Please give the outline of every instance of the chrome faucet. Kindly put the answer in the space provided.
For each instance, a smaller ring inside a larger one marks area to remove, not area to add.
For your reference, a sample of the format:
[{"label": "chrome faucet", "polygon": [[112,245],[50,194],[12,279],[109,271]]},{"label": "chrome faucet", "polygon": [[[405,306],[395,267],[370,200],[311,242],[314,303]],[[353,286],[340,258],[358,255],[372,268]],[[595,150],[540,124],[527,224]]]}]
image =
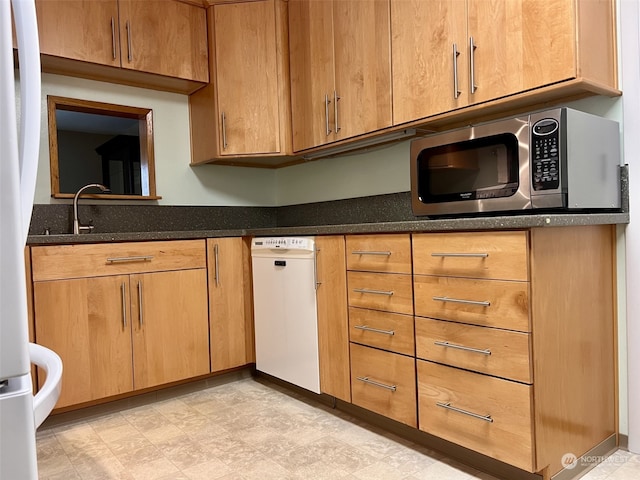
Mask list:
[{"label": "chrome faucet", "polygon": [[74,197],[73,204],[73,213],[74,217],[73,224],[73,233],[76,234],[85,233],[89,233],[93,230],[94,226],[92,225],[81,225],[78,216],[78,200],[82,192],[87,189],[92,188],[98,188],[104,193],[110,193],[110,189],[101,184],[95,183],[91,183],[93,184],[88,184],[80,188],[76,193]]}]

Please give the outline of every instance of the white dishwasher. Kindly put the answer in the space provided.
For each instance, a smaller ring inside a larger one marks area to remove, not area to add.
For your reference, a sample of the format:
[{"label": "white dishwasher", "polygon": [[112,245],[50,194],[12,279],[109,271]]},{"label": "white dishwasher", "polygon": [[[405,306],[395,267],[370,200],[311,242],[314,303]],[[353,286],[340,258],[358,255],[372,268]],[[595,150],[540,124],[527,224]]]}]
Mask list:
[{"label": "white dishwasher", "polygon": [[273,376],[316,393],[320,393],[316,290],[316,275],[315,242],[313,237],[266,237],[252,239],[252,255],[256,364],[257,370]]}]

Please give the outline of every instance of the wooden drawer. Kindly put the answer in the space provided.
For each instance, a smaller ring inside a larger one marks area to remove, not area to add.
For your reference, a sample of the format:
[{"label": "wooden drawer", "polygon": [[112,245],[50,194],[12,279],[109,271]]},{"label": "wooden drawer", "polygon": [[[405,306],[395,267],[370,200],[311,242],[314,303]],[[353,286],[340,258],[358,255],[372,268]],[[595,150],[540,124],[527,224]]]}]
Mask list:
[{"label": "wooden drawer", "polygon": [[518,331],[529,332],[529,282],[469,279],[461,278],[429,276],[414,276],[415,315],[419,316],[501,328]]},{"label": "wooden drawer", "polygon": [[411,240],[409,234],[385,234],[381,235],[352,235],[346,237],[347,259],[347,270],[398,273],[411,273],[412,269],[411,260]]},{"label": "wooden drawer", "polygon": [[32,247],[33,281],[39,281],[83,277],[92,277],[123,274],[202,268],[206,268],[206,253],[205,240],[177,240],[175,241],[87,244],[44,246]]},{"label": "wooden drawer", "polygon": [[527,238],[527,232],[521,231],[502,232],[433,233],[414,234],[412,239],[413,251],[413,268],[415,274],[438,275],[477,278],[484,278],[528,281]]},{"label": "wooden drawer", "polygon": [[421,430],[440,437],[530,472],[534,471],[531,386],[420,360],[417,360],[419,425]]},{"label": "wooden drawer", "polygon": [[348,271],[347,275],[348,287],[348,305],[356,307],[387,311],[413,315],[413,301],[412,276],[407,274],[394,274],[376,273],[356,272]]},{"label": "wooden drawer", "polygon": [[352,402],[357,405],[416,428],[417,426],[415,362],[414,358],[351,343],[350,347],[351,355],[351,370]]},{"label": "wooden drawer", "polygon": [[407,355],[415,356],[414,316],[349,307],[349,335],[351,341]]},{"label": "wooden drawer", "polygon": [[529,334],[492,328],[473,326],[459,323],[416,317],[415,321],[416,339],[416,356],[420,358],[509,379],[525,383],[532,383],[530,363],[530,339]]}]

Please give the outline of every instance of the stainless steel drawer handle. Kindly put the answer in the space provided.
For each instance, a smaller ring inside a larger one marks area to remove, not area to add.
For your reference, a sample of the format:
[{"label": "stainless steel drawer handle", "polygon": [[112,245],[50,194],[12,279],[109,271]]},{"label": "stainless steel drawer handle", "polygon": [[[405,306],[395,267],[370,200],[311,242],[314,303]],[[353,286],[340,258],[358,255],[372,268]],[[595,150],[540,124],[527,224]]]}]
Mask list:
[{"label": "stainless steel drawer handle", "polygon": [[367,377],[356,377],[357,379],[358,380],[363,382],[369,384],[395,392],[397,390],[397,386],[395,385],[389,385],[372,380]]},{"label": "stainless steel drawer handle", "polygon": [[494,421],[490,415],[482,415],[452,406],[449,402],[445,403],[441,402],[437,402],[436,405],[440,407],[460,413],[491,423]]},{"label": "stainless steel drawer handle", "polygon": [[393,253],[390,251],[353,251],[352,254],[357,255],[374,255],[385,256],[389,256]]},{"label": "stainless steel drawer handle", "polygon": [[123,327],[126,328],[127,324],[127,306],[126,289],[126,285],[123,281],[123,283],[121,283],[121,295],[122,311]]},{"label": "stainless steel drawer handle", "polygon": [[471,352],[478,353],[485,355],[491,355],[491,351],[488,349],[478,349],[450,343],[445,341],[435,341],[434,344],[440,346]]},{"label": "stainless steel drawer handle", "polygon": [[490,306],[490,301],[478,301],[472,300],[460,299],[444,297],[435,296],[431,298],[435,301],[448,302],[466,304],[482,306],[486,307]]},{"label": "stainless steel drawer handle", "polygon": [[368,289],[360,288],[353,289],[353,291],[357,293],[372,294],[391,296],[395,293],[392,291],[387,291]]},{"label": "stainless steel drawer handle", "polygon": [[433,257],[459,257],[480,258],[486,258],[490,255],[487,253],[445,253],[435,252],[430,254]]},{"label": "stainless steel drawer handle", "polygon": [[394,330],[388,330],[378,329],[364,325],[355,325],[354,328],[365,331],[382,334],[393,336],[395,334]]},{"label": "stainless steel drawer handle", "polygon": [[155,257],[151,255],[147,255],[149,256],[141,256],[121,257],[117,257],[107,258],[107,263],[122,263],[131,262],[150,261]]}]

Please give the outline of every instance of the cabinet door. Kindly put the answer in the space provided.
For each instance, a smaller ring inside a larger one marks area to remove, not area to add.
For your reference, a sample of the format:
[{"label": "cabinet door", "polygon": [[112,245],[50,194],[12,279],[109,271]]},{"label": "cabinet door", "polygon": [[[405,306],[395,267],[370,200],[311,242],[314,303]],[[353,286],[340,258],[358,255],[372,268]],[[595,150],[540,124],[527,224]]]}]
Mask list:
[{"label": "cabinet door", "polygon": [[349,349],[345,248],[345,240],[343,236],[317,236],[316,240],[317,258],[317,275],[318,287],[316,292],[317,302],[319,359],[320,373],[320,387],[322,392],[348,402],[351,401]]},{"label": "cabinet door", "polygon": [[[552,2],[540,2],[536,0],[468,0],[468,40],[472,37],[476,47],[474,51],[474,79],[477,89],[470,97],[470,103],[477,103],[576,77],[576,17],[574,0],[560,0]],[[469,42],[466,48],[470,50]]]},{"label": "cabinet door", "polygon": [[41,53],[61,57],[107,65],[120,66],[120,55],[118,15],[118,2],[114,0],[36,0],[36,9]]},{"label": "cabinet door", "polygon": [[391,90],[391,63],[390,38],[389,0],[364,1],[336,1],[333,5],[334,48],[335,66],[335,92],[333,108],[334,117],[333,126],[338,140],[378,130],[390,126],[392,121]]},{"label": "cabinet door", "polygon": [[328,0],[289,0],[289,28],[293,145],[293,150],[298,151],[325,144],[335,140],[332,121],[333,116],[334,69],[333,46],[333,9],[332,2]]},{"label": "cabinet door", "polygon": [[[468,100],[467,88],[468,82],[466,20],[466,1],[460,0],[391,0],[392,41],[391,39],[393,74],[393,121],[395,125],[426,117],[465,106]],[[454,58],[454,44],[459,55]],[[454,67],[458,71],[454,79]],[[457,90],[454,86],[457,77]]]},{"label": "cabinet door", "polygon": [[219,238],[207,240],[209,264],[208,276],[209,282],[209,303],[211,371],[214,372],[245,365],[253,361],[252,305],[250,293],[250,287],[247,283],[249,276],[249,248],[241,238]]},{"label": "cabinet door", "polygon": [[[125,275],[39,282],[34,283],[35,338],[38,343],[58,353],[63,361],[62,393],[56,407],[64,407],[131,391],[133,387],[131,338],[129,304],[129,278]],[[40,386],[45,378],[40,377]]]},{"label": "cabinet door", "polygon": [[220,155],[275,153],[280,152],[278,89],[275,12],[273,1],[259,1],[245,3],[217,5],[213,7],[214,17],[215,56],[218,109],[220,118]]},{"label": "cabinet door", "polygon": [[131,275],[131,302],[133,337],[134,384],[136,390],[209,373],[209,354],[206,269],[193,269],[176,271]]},{"label": "cabinet door", "polygon": [[173,0],[147,0],[143,1],[129,0],[119,0],[120,40],[122,47],[122,67],[124,68],[208,83],[208,64],[206,14],[203,8]]}]

